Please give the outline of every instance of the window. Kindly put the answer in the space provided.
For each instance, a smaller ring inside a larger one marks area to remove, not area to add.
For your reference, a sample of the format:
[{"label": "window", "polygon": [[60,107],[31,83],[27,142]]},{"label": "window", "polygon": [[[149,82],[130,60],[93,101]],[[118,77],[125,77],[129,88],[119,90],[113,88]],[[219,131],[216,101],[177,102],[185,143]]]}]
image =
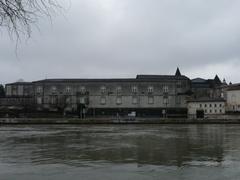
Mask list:
[{"label": "window", "polygon": [[176,85],[177,88],[181,88],[181,82],[179,80]]},{"label": "window", "polygon": [[217,104],[215,104],[214,107],[217,107]]},{"label": "window", "polygon": [[66,99],[66,104],[70,104],[71,103],[71,99],[72,98],[68,97]]},{"label": "window", "polygon": [[51,104],[56,104],[57,102],[57,97],[56,96],[52,96],[50,100],[51,100]]},{"label": "window", "polygon": [[116,102],[116,104],[122,104],[122,98],[121,97],[117,97]]},{"label": "window", "polygon": [[66,89],[66,93],[70,93],[71,91],[71,87],[67,86]]},{"label": "window", "polygon": [[222,104],[220,102],[219,107],[222,107]]},{"label": "window", "polygon": [[153,93],[153,89],[154,90],[152,86],[149,86],[148,89],[148,93]]},{"label": "window", "polygon": [[86,92],[86,88],[83,86],[80,87],[80,92],[81,94],[85,94]]},{"label": "window", "polygon": [[105,97],[101,97],[100,102],[100,104],[104,105],[105,103],[106,105],[106,98]]},{"label": "window", "polygon": [[38,86],[36,91],[38,92],[36,93],[42,93],[43,88],[41,87],[43,86]]},{"label": "window", "polygon": [[201,107],[199,108],[202,108],[202,104],[198,105]]},{"label": "window", "polygon": [[7,84],[6,89],[6,93],[9,97],[11,94],[11,90],[12,92],[11,86],[8,86]]},{"label": "window", "polygon": [[220,109],[219,112],[222,113],[222,109]]},{"label": "window", "polygon": [[148,97],[148,104],[154,104],[154,97]]},{"label": "window", "polygon": [[221,92],[221,98],[224,98],[224,94],[225,93]]},{"label": "window", "polygon": [[205,108],[204,112],[207,113],[207,110]]},{"label": "window", "polygon": [[209,112],[212,113],[212,110],[210,108]]},{"label": "window", "polygon": [[105,94],[106,92],[106,87],[104,86],[103,85],[100,89],[101,94]]},{"label": "window", "polygon": [[57,89],[56,86],[52,86],[51,91],[53,92],[51,93],[56,93]]},{"label": "window", "polygon": [[138,101],[137,97],[132,97],[132,102],[133,104],[137,104],[138,102]]},{"label": "window", "polygon": [[164,85],[166,86],[163,86],[163,92],[166,93],[168,92],[168,86]]},{"label": "window", "polygon": [[234,94],[232,94],[231,99],[232,102],[235,103],[236,103],[236,95]]},{"label": "window", "polygon": [[163,100],[163,104],[167,106],[168,102],[169,104],[169,100],[166,96]]},{"label": "window", "polygon": [[42,104],[42,97],[37,97],[37,104]]},{"label": "window", "polygon": [[207,104],[205,104],[205,107],[207,107]]},{"label": "window", "polygon": [[215,113],[217,113],[217,110],[215,108]]},{"label": "window", "polygon": [[17,87],[14,86],[12,90],[12,95],[17,95]]},{"label": "window", "polygon": [[117,94],[121,94],[122,90],[122,88],[120,86],[116,88],[116,90]]},{"label": "window", "polygon": [[178,96],[176,98],[176,104],[179,104],[177,105],[181,104],[181,98],[182,97]]},{"label": "window", "polygon": [[212,107],[212,104],[209,104],[209,107]]},{"label": "window", "polygon": [[137,86],[133,86],[132,89],[132,93],[137,93],[138,91],[138,90]]},{"label": "window", "polygon": [[80,104],[85,104],[85,98],[84,97],[80,97],[79,100]]}]

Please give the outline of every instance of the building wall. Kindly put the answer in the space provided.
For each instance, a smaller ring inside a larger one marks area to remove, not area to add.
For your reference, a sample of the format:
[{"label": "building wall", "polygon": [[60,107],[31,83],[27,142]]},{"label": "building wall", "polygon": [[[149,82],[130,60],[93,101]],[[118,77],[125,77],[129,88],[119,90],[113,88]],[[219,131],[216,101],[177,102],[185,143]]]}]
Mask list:
[{"label": "building wall", "polygon": [[196,114],[197,110],[202,110],[204,111],[204,115],[208,116],[209,115],[214,115],[225,114],[225,102],[217,102],[211,101],[213,102],[189,102],[188,105],[188,115],[191,117],[196,117]]},{"label": "building wall", "polygon": [[226,93],[227,107],[227,111],[231,111],[235,112],[240,111],[240,90],[230,90],[228,91],[227,89]]},{"label": "building wall", "polygon": [[[76,109],[77,104],[81,102],[84,97],[87,102],[88,108],[157,108],[161,107],[174,108],[186,108],[186,95],[178,95],[178,93],[182,94],[189,90],[190,90],[190,84],[187,80],[183,80],[179,81],[175,80],[176,81],[146,82],[85,82],[83,83],[79,82],[75,83],[63,82],[36,82],[34,85],[34,91],[36,102],[39,106],[46,107],[52,107],[55,105],[64,104]],[[182,86],[179,85],[179,82],[182,82]],[[136,86],[136,91],[132,90]],[[152,91],[150,90],[152,87]],[[42,98],[42,104],[41,101]]]},{"label": "building wall", "polygon": [[5,87],[6,95],[7,97],[11,97],[15,96],[13,97],[33,96],[33,85],[30,83],[26,84],[18,83],[14,83],[12,84],[7,84]]},{"label": "building wall", "polygon": [[3,106],[7,107],[9,106],[20,107],[24,108],[25,106],[29,106],[33,104],[34,103],[34,99],[29,97],[20,97],[22,98],[16,97],[18,98],[10,97],[12,98],[6,97],[8,98],[0,98],[0,106]]}]

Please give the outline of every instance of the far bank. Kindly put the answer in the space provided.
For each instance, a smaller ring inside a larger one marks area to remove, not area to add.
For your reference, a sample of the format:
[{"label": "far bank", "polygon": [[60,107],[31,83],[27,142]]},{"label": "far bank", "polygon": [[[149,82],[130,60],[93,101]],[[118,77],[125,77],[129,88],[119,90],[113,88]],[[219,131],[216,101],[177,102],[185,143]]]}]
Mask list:
[{"label": "far bank", "polygon": [[9,124],[240,124],[240,116],[233,116],[227,115],[229,116],[224,116],[208,119],[207,118],[201,119],[178,118],[131,118],[125,119],[105,118],[88,118],[84,119],[76,118],[0,118],[0,125]]}]

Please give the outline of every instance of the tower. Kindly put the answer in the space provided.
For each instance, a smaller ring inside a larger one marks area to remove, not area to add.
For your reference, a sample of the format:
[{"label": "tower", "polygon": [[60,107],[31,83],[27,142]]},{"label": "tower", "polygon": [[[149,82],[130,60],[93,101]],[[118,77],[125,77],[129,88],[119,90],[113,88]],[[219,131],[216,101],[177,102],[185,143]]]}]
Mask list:
[{"label": "tower", "polygon": [[181,76],[181,73],[178,67],[177,68],[175,75],[176,76]]}]

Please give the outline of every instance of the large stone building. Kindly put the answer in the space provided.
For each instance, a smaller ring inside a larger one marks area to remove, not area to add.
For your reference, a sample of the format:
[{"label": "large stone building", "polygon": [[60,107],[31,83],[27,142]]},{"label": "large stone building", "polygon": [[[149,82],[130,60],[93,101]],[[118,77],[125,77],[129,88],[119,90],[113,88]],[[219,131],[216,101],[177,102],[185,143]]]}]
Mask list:
[{"label": "large stone building", "polygon": [[[0,98],[0,106],[5,107],[9,107],[18,109],[27,108],[31,112],[34,110],[38,112],[54,112],[61,114],[77,115],[81,117],[115,117],[119,116],[123,117],[127,116],[150,117],[186,117],[187,115],[197,117],[215,114],[221,114],[225,113],[225,101],[222,99],[224,94],[228,97],[227,104],[228,110],[238,110],[240,105],[236,103],[238,95],[234,92],[238,91],[235,86],[228,86],[220,81],[217,75],[212,79],[204,79],[198,78],[190,80],[189,78],[181,74],[179,68],[174,75],[138,75],[134,78],[110,79],[47,79],[31,82],[19,82],[6,84],[5,89],[6,98]],[[219,102],[222,105],[218,106]]]},{"label": "large stone building", "polygon": [[216,75],[214,79],[208,79],[196,78],[191,80],[193,96],[192,98],[196,99],[203,98],[210,98],[214,99],[222,97],[221,96],[221,88],[223,85],[223,84],[217,75]]},{"label": "large stone building", "polygon": [[225,99],[223,98],[222,89],[225,85],[219,78],[217,74],[213,79],[208,79],[196,78],[191,80],[191,85],[192,95],[190,99],[188,101],[188,117],[191,118],[207,118],[225,114]]},{"label": "large stone building", "polygon": [[129,114],[133,114],[141,117],[148,116],[160,117],[165,116],[171,117],[174,116],[182,116],[187,115],[187,99],[191,93],[191,82],[189,78],[180,73],[179,68],[174,75],[139,75],[135,78],[115,79],[46,79],[24,84],[18,83],[6,84],[6,95],[9,97],[31,97],[34,101],[34,106],[37,110],[42,111],[46,110],[51,111],[57,111],[67,113],[76,113],[82,116],[119,116],[126,116]]}]

